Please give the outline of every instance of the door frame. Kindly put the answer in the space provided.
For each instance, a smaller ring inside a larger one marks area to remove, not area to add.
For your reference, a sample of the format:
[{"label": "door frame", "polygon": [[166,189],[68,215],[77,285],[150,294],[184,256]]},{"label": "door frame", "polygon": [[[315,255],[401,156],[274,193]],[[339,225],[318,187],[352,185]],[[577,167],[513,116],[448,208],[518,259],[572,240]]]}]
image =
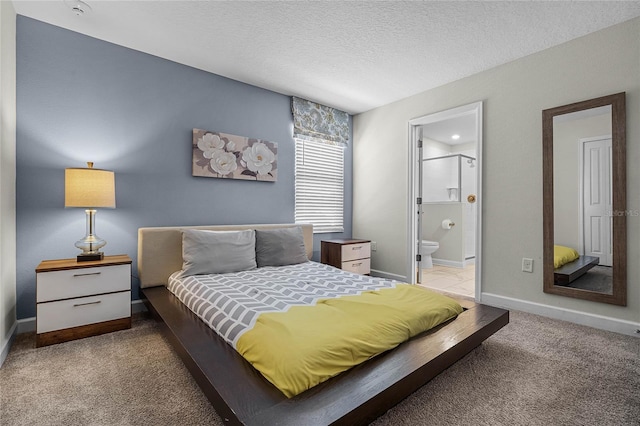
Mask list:
[{"label": "door frame", "polygon": [[408,125],[409,150],[408,181],[408,206],[407,211],[409,215],[407,219],[407,254],[406,277],[410,284],[416,284],[416,269],[417,265],[416,256],[419,252],[417,238],[418,230],[417,226],[418,218],[417,198],[419,197],[417,178],[420,159],[418,155],[418,142],[420,138],[418,127],[427,124],[474,113],[476,120],[477,148],[476,162],[477,192],[476,233],[475,282],[475,300],[481,303],[482,239],[482,176],[483,154],[483,100],[473,103],[426,115],[409,120]]}]

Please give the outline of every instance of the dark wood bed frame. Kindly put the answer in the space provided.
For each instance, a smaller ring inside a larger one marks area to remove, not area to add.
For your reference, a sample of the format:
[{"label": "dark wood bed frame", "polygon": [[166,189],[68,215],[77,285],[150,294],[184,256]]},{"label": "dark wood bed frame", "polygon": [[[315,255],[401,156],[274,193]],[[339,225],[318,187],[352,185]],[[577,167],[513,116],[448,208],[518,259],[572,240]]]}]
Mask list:
[{"label": "dark wood bed frame", "polygon": [[[459,301],[465,310],[457,317],[355,367],[290,399],[271,384],[239,354],[174,296],[165,286],[169,275],[182,267],[181,238],[183,227],[164,227],[160,228],[141,228],[138,233],[138,270],[143,301],[153,317],[159,321],[167,338],[217,412],[226,423],[241,425],[352,425],[367,424],[385,412],[460,359],[509,322],[509,311],[466,301]],[[268,225],[206,226],[190,228],[216,230],[259,229],[298,226],[293,224]],[[313,253],[313,231],[311,225],[302,225],[308,257]]]},{"label": "dark wood bed frame", "polygon": [[271,384],[240,355],[164,287],[153,287],[142,290],[146,306],[155,318],[161,322],[166,336],[219,415],[229,424],[250,425],[352,425],[367,424],[385,412],[460,359],[509,322],[509,311],[471,302],[461,301],[465,311],[453,320],[414,338],[394,349],[378,356],[290,399],[285,396]]},{"label": "dark wood bed frame", "polygon": [[554,284],[559,285],[567,285],[586,273],[590,269],[599,264],[599,258],[591,256],[580,256],[579,258],[554,270]]}]

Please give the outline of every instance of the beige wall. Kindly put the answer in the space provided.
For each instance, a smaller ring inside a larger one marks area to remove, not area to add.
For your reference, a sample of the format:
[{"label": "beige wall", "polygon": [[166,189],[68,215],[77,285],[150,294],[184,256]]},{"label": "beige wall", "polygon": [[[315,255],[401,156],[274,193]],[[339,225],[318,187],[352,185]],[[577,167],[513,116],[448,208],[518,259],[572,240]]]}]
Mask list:
[{"label": "beige wall", "polygon": [[[482,100],[484,104],[482,291],[502,298],[567,309],[635,322],[640,321],[640,262],[632,260],[640,258],[640,217],[630,217],[628,221],[628,308],[545,294],[542,290],[542,136],[541,111],[548,108],[623,91],[627,93],[627,121],[628,159],[640,159],[640,70],[640,19],[635,19],[504,65],[361,114],[354,117],[354,192],[353,235],[377,241],[377,249],[372,258],[372,269],[402,276],[407,276],[408,121],[413,118]],[[628,209],[640,209],[640,168],[628,167]],[[521,260],[524,256],[534,259],[534,273],[521,273]]]},{"label": "beige wall", "polygon": [[15,181],[16,169],[15,164],[16,130],[16,15],[11,2],[1,0],[0,5],[0,144],[0,366],[8,350],[9,340],[16,323],[16,287],[15,188]]}]

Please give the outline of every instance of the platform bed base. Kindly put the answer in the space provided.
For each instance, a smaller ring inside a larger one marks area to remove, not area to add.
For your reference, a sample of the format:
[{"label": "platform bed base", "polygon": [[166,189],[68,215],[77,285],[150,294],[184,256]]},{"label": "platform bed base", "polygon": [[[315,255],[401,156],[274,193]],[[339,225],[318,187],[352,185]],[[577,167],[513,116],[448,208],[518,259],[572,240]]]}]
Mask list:
[{"label": "platform bed base", "polygon": [[167,338],[219,415],[229,424],[250,425],[349,425],[366,424],[385,412],[460,359],[509,322],[509,311],[470,302],[460,302],[466,310],[453,320],[414,338],[398,347],[349,370],[291,399],[287,398],[268,382],[243,358],[164,287],[153,287],[142,290],[147,308],[161,324]]},{"label": "platform bed base", "polygon": [[599,257],[587,256],[579,256],[578,259],[554,270],[554,285],[567,285],[569,284],[586,273],[592,268],[599,264]]}]

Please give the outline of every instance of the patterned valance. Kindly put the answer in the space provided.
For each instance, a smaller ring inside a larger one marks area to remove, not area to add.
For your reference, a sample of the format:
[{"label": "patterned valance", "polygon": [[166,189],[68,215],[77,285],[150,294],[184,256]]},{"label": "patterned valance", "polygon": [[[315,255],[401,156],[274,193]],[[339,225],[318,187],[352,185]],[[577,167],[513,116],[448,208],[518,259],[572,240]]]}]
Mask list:
[{"label": "patterned valance", "polygon": [[349,139],[349,117],[347,113],[330,107],[296,97],[292,97],[292,108],[294,127],[294,138],[310,140],[335,145],[347,146]]}]

